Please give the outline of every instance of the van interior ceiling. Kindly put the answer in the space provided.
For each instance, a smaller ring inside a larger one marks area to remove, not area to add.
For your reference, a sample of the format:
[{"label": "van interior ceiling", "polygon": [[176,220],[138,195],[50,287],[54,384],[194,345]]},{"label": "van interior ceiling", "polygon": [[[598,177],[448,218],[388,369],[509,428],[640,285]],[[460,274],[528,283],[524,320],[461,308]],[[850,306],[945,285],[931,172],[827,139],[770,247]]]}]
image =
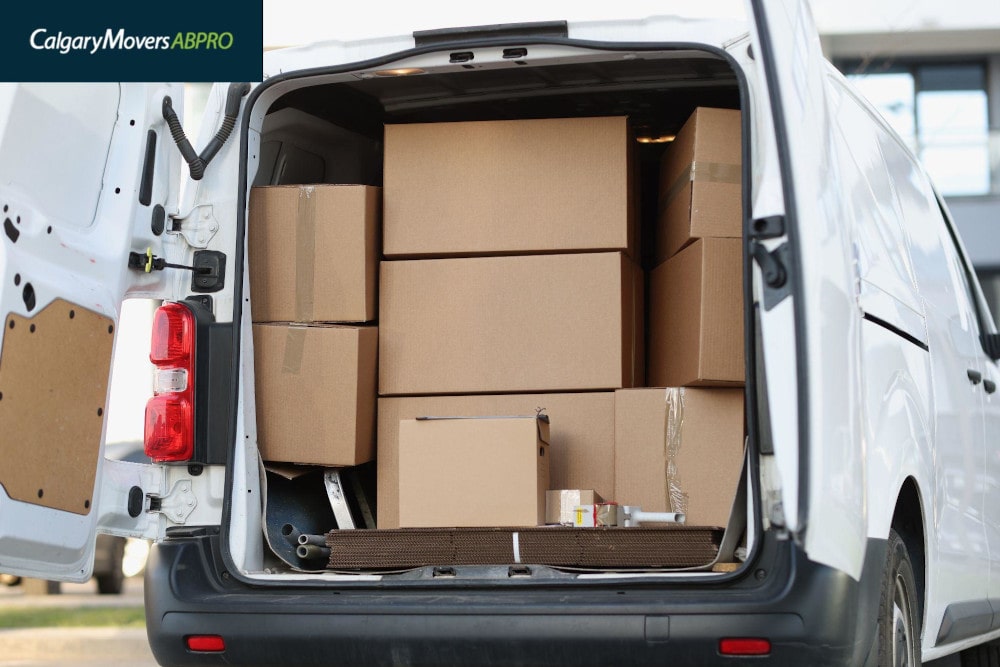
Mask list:
[{"label": "van interior ceiling", "polygon": [[[297,87],[270,102],[261,129],[260,156],[252,185],[360,184],[382,186],[383,136],[385,125],[471,121],[624,116],[635,141],[633,148],[638,173],[641,264],[646,271],[653,268],[651,235],[658,213],[659,160],[672,139],[698,107],[739,110],[741,102],[740,82],[730,63],[719,55],[695,49],[652,51],[627,58],[614,52],[582,62],[558,62],[536,65],[527,60],[505,62],[496,66],[468,68],[406,76],[336,76],[324,76],[292,82]],[[746,514],[729,524],[742,534],[725,538],[728,543],[746,546]],[[265,555],[266,572],[285,572]],[[750,508],[745,494],[733,507]]]}]

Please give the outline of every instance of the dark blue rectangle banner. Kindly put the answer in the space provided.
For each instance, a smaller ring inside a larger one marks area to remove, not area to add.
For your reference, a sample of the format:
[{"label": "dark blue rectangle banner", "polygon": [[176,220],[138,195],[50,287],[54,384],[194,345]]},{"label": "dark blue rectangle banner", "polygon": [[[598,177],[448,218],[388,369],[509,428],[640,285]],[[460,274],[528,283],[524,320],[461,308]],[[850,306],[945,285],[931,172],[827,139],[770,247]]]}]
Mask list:
[{"label": "dark blue rectangle banner", "polygon": [[165,0],[161,2],[69,2],[59,0],[34,3],[19,3],[16,11],[7,11],[0,27],[0,80],[25,82],[146,81],[259,81],[262,77],[262,0],[248,2],[207,0]]}]

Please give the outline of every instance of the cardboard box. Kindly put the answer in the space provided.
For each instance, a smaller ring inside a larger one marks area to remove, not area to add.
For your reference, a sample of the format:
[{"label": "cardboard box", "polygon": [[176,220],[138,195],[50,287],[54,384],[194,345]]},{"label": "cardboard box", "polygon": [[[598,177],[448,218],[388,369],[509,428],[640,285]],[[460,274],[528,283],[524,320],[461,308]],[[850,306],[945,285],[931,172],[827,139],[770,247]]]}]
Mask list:
[{"label": "cardboard box", "polygon": [[365,322],[374,320],[377,314],[376,295],[380,201],[380,188],[355,185],[293,185],[252,188],[250,197],[248,243],[252,314],[254,322]]},{"label": "cardboard box", "polygon": [[381,395],[485,393],[614,389],[642,385],[642,274],[623,253],[590,253],[584,254],[470,258],[381,262],[379,391]]},{"label": "cardboard box", "polygon": [[599,250],[624,250],[634,256],[637,234],[634,211],[632,145],[627,119],[623,117],[511,120],[391,125],[385,126],[384,197],[384,256],[402,257],[532,253],[542,251]]},{"label": "cardboard box", "polygon": [[615,391],[616,420],[615,455],[615,475],[616,501],[621,505],[641,506],[644,511],[659,512],[681,511],[686,513],[686,525],[723,527],[727,525],[739,479],[744,455],[744,399],[742,389],[649,388]]},{"label": "cardboard box", "polygon": [[650,273],[649,302],[648,385],[653,386],[735,386],[743,384],[745,373],[744,364],[742,258],[741,239],[699,239]]},{"label": "cardboard box", "polygon": [[480,415],[513,416],[532,414],[540,408],[550,417],[550,478],[552,487],[593,489],[607,499],[614,496],[614,395],[611,391],[590,393],[439,396],[384,398],[378,399],[377,508],[377,527],[382,528],[399,528],[398,467],[399,420],[411,419],[421,416],[473,416]]},{"label": "cardboard box", "polygon": [[401,527],[456,527],[537,526],[545,521],[545,493],[549,485],[549,423],[546,417],[433,418],[401,421],[399,425],[399,490]]},{"label": "cardboard box", "polygon": [[549,525],[562,524],[571,526],[574,522],[574,516],[575,508],[582,505],[591,506],[603,502],[603,498],[593,490],[571,489],[561,489],[546,491],[546,512],[545,523]]},{"label": "cardboard box", "polygon": [[258,324],[253,326],[258,443],[263,460],[332,466],[350,466],[370,461],[374,455],[374,431],[375,427],[377,328],[371,327],[316,325]]},{"label": "cardboard box", "polygon": [[697,108],[665,151],[661,161],[659,199],[659,216],[655,234],[654,263],[660,263],[673,255],[694,238],[740,238],[742,231],[742,175],[741,166],[742,146],[741,115],[739,110]]}]

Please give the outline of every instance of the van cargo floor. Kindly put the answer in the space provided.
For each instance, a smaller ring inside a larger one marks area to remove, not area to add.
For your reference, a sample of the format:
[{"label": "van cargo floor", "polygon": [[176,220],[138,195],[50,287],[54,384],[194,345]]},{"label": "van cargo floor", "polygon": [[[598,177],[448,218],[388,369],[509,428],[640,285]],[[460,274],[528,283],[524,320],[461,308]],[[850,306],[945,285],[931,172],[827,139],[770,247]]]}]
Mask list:
[{"label": "van cargo floor", "polygon": [[326,534],[326,543],[331,552],[327,568],[337,570],[377,570],[449,565],[501,565],[517,563],[573,567],[628,568],[687,568],[711,564],[717,556],[723,530],[718,528],[677,526],[666,528],[580,528],[558,527],[512,528],[419,528],[364,530],[335,530]]}]

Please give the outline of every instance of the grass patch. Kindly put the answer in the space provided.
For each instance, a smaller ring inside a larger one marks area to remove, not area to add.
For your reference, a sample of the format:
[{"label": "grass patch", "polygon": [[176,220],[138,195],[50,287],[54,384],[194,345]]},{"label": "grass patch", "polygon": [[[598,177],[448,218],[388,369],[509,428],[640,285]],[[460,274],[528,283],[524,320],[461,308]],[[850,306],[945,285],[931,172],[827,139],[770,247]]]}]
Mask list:
[{"label": "grass patch", "polygon": [[14,608],[0,609],[0,629],[51,627],[103,627],[112,626],[126,628],[145,628],[145,616],[143,607],[93,607],[71,608],[40,608],[20,607]]}]

